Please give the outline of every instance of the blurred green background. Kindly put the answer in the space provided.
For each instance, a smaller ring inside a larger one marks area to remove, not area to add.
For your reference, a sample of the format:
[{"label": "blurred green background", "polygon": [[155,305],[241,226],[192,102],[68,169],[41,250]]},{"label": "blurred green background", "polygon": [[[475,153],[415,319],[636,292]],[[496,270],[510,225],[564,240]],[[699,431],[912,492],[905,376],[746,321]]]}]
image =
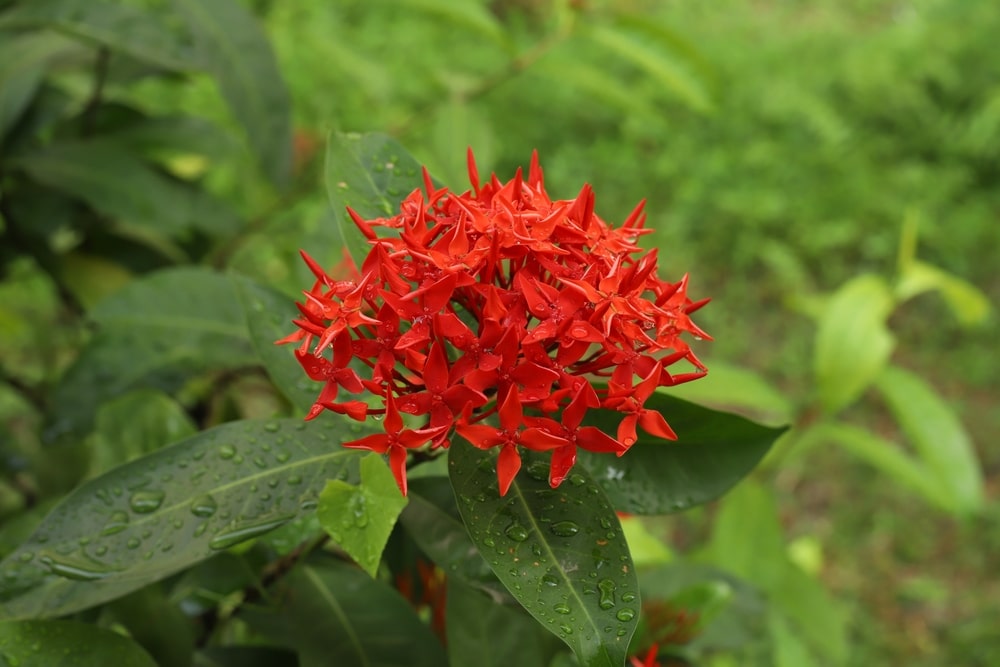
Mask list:
[{"label": "blurred green background", "polygon": [[[289,191],[278,194],[237,147],[244,140],[227,106],[207,75],[179,81],[156,78],[106,90],[106,95],[151,111],[196,113],[228,129],[235,147],[218,161],[184,154],[171,157],[173,173],[200,178],[248,222],[209,259],[297,293],[309,280],[296,255],[300,245],[328,264],[341,254],[322,180],[324,146],[330,131],[383,131],[394,136],[442,181],[458,190],[465,187],[465,148],[474,147],[481,173],[494,170],[505,180],[538,149],[552,195],[569,199],[588,181],[597,192],[597,213],[618,222],[644,197],[652,233],[643,242],[660,249],[661,276],[674,280],[689,272],[692,298],[713,297],[697,320],[716,340],[699,348],[707,359],[753,368],[790,396],[809,394],[815,324],[808,315],[822,296],[863,271],[894,278],[904,225],[918,232],[918,257],[980,288],[994,308],[1000,298],[1000,108],[1000,5],[984,0],[601,1],[597,0],[258,0],[248,3],[262,20],[294,102],[295,178]],[[1000,665],[1000,451],[993,436],[1000,428],[998,332],[996,313],[962,323],[938,294],[925,294],[900,305],[889,322],[899,341],[893,361],[923,376],[945,396],[964,422],[980,456],[988,502],[973,518],[954,519],[839,449],[822,447],[784,458],[758,475],[776,493],[791,560],[806,564],[848,609],[851,665]],[[54,374],[67,360],[25,352],[37,343],[16,316],[55,301],[41,271],[20,264],[0,296],[6,303],[5,353],[35,378]],[[714,507],[645,524],[679,553],[703,543]],[[847,417],[891,439],[898,429],[874,399],[849,407]],[[106,267],[86,265],[95,285],[77,285],[83,301],[93,301],[125,280]],[[86,92],[90,81],[69,76],[65,85]],[[72,343],[73,331],[55,335],[54,349]]]}]

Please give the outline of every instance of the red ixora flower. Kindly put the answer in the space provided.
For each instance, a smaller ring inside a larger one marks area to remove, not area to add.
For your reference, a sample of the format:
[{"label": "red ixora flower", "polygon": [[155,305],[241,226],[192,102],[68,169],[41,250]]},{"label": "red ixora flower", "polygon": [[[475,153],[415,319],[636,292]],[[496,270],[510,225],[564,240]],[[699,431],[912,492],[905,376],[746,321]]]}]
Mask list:
[{"label": "red ixora flower", "polygon": [[[694,302],[687,297],[687,276],[672,284],[656,276],[657,251],[643,252],[635,242],[646,230],[642,201],[619,227],[612,227],[594,213],[594,193],[587,184],[573,200],[551,200],[535,152],[526,180],[520,168],[506,184],[493,177],[481,184],[471,149],[467,158],[472,189],[460,194],[435,186],[424,170],[424,187],[409,194],[394,217],[365,220],[351,209],[347,210],[372,247],[353,279],[337,281],[303,251],[303,257],[317,279],[299,306],[298,330],[277,343],[299,343],[296,356],[310,378],[325,384],[307,420],[329,409],[358,420],[385,415],[385,435],[369,436],[345,445],[389,454],[399,487],[406,492],[406,456],[413,447],[447,447],[454,431],[480,449],[499,448],[498,475],[501,495],[506,493],[520,467],[520,450],[552,451],[550,485],[558,487],[575,463],[578,448],[621,455],[635,443],[637,427],[659,438],[677,438],[661,414],[643,406],[656,388],[700,378],[708,371],[681,337],[709,338],[689,317],[708,300]],[[590,409],[619,411],[623,417],[615,436],[581,424]],[[381,397],[382,408],[364,400],[338,398],[340,392]],[[672,374],[667,368],[685,359],[692,369]],[[420,420],[415,428],[404,428],[404,413]]]}]

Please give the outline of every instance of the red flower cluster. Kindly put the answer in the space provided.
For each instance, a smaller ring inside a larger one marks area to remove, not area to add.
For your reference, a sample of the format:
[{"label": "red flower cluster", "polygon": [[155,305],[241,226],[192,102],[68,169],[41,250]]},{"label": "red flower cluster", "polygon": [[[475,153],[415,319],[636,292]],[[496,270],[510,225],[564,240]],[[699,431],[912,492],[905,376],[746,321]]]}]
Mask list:
[{"label": "red flower cluster", "polygon": [[[677,438],[660,413],[643,407],[656,388],[702,377],[707,370],[680,337],[682,333],[708,338],[688,317],[708,300],[693,302],[686,295],[687,280],[669,283],[656,277],[657,251],[643,253],[634,241],[645,231],[642,202],[619,228],[612,228],[594,213],[594,193],[586,184],[575,199],[551,201],[535,153],[526,181],[520,170],[505,184],[493,176],[482,185],[470,150],[469,169],[472,191],[459,194],[435,186],[424,170],[425,191],[415,190],[402,202],[399,215],[367,221],[348,208],[351,217],[372,246],[355,280],[334,280],[306,254],[302,253],[317,280],[299,308],[298,330],[278,343],[301,342],[295,354],[309,376],[325,384],[307,420],[328,409],[362,421],[369,415],[384,415],[385,431],[344,445],[389,454],[390,467],[405,495],[407,450],[426,446],[447,448],[452,430],[480,449],[500,448],[497,469],[501,494],[505,494],[521,465],[519,448],[552,452],[550,484],[557,487],[575,463],[578,448],[621,455],[636,441],[636,427],[661,438]],[[614,437],[583,423],[587,411],[596,408],[619,411],[623,417]],[[382,399],[380,409],[362,400],[337,400],[340,390],[356,395],[366,391]],[[695,370],[671,375],[667,367],[685,358]],[[400,413],[423,417],[418,428],[408,427]],[[496,424],[485,423],[496,413]]]}]

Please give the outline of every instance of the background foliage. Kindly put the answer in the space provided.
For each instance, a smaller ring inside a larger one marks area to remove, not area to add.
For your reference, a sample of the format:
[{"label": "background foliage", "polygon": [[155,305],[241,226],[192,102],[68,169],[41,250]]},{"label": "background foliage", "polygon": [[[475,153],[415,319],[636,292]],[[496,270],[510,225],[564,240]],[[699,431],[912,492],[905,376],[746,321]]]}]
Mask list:
[{"label": "background foliage", "polygon": [[[1000,651],[996,606],[1000,512],[996,498],[1000,455],[989,437],[998,429],[995,303],[1000,299],[997,179],[1000,156],[1000,60],[994,54],[1000,9],[976,0],[741,2],[453,2],[447,1],[136,2],[0,2],[0,205],[2,211],[0,315],[3,553],[13,553],[55,499],[78,482],[196,431],[237,418],[278,415],[287,407],[257,367],[254,341],[281,335],[289,318],[287,303],[311,278],[296,256],[302,246],[328,266],[339,260],[342,242],[320,182],[329,131],[389,131],[442,181],[461,188],[465,146],[475,147],[482,171],[510,173],[538,148],[551,192],[568,198],[584,180],[594,184],[602,216],[618,221],[644,196],[667,277],[691,273],[694,294],[714,297],[700,321],[719,340],[704,349],[714,374],[677,395],[797,425],[760,472],[724,503],[669,517],[625,521],[636,561],[655,569],[645,585],[704,613],[721,597],[729,602],[688,650],[712,664],[994,664]],[[154,609],[182,629],[163,590],[151,589],[104,611],[106,624],[127,624],[130,609]],[[206,568],[183,575],[184,609],[208,609],[202,583],[218,578]],[[350,573],[317,567],[295,575],[319,597]],[[236,271],[279,290],[259,292],[209,273],[205,267]],[[244,308],[251,303],[274,315],[250,320],[267,331],[246,335]],[[181,313],[209,323],[197,332],[164,324]],[[246,577],[233,570],[216,599],[245,586]],[[843,370],[852,369],[853,387],[822,379]],[[475,607],[476,597],[455,597],[453,614]],[[168,283],[136,278],[172,266]],[[152,303],[160,317],[132,318],[139,305]],[[166,24],[182,39],[150,40]],[[64,443],[86,436],[88,456]],[[775,611],[748,625],[765,600]],[[836,323],[866,321],[846,336]],[[686,591],[696,571],[706,584]],[[178,292],[200,297],[177,304]]]}]

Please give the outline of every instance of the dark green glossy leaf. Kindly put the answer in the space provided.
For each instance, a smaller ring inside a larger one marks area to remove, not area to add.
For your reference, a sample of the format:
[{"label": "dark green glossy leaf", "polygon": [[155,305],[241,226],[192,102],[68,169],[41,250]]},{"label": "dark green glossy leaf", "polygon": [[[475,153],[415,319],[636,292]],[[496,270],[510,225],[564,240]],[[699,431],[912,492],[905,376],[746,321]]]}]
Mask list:
[{"label": "dark green glossy leaf", "polygon": [[410,478],[408,492],[409,502],[400,515],[400,522],[420,549],[440,567],[450,578],[459,580],[473,587],[487,592],[496,603],[510,597],[506,590],[496,579],[492,571],[470,538],[458,510],[449,480],[445,477]]},{"label": "dark green glossy leaf", "polygon": [[251,623],[272,640],[297,649],[301,667],[327,667],[331,665],[365,665],[369,667],[437,667],[448,664],[444,650],[427,625],[421,621],[407,601],[383,583],[376,581],[354,566],[332,561],[320,562],[314,561],[295,568],[273,593],[279,605],[274,613],[257,612],[251,616]]},{"label": "dark green glossy leaf", "polygon": [[585,667],[619,667],[624,664],[630,639],[636,628],[640,603],[635,570],[616,513],[599,485],[585,471],[577,471],[556,490],[548,486],[548,465],[543,457],[524,452],[524,467],[504,497],[499,496],[495,470],[496,452],[476,449],[463,440],[455,440],[449,451],[450,476],[462,517],[475,545],[508,590],[544,627],[568,644]]},{"label": "dark green glossy leaf", "polygon": [[[718,498],[751,471],[763,457],[784,429],[765,427],[739,416],[706,408],[657,392],[646,402],[646,408],[660,411],[678,435],[678,441],[672,442],[645,435],[640,429],[639,439],[623,457],[579,451],[578,465],[590,471],[609,495],[617,510],[637,514],[656,514],[680,511]],[[599,427],[607,433],[614,434],[621,419],[620,413],[601,410],[588,417],[588,423]]]},{"label": "dark green glossy leaf", "polygon": [[547,667],[558,643],[531,618],[519,609],[499,604],[489,596],[450,578],[447,590],[446,611],[447,647],[451,665],[474,665],[478,667]]},{"label": "dark green glossy leaf", "polygon": [[377,575],[381,557],[400,512],[407,505],[407,498],[402,495],[391,472],[382,457],[376,454],[367,454],[360,462],[360,480],[356,485],[340,480],[330,480],[321,493],[316,514],[324,530],[373,578]]},{"label": "dark green glossy leaf", "polygon": [[187,230],[195,228],[217,233],[233,231],[240,223],[235,215],[225,204],[192,185],[171,178],[139,158],[127,144],[110,138],[58,143],[21,156],[12,162],[39,183],[81,199],[95,210],[129,225],[147,228],[166,236],[183,235]]},{"label": "dark green glossy leaf", "polygon": [[243,310],[231,281],[225,276],[201,268],[179,268],[155,273],[134,282],[96,307],[91,314],[100,328],[64,376],[52,395],[53,412],[46,434],[47,440],[80,437],[90,430],[98,407],[106,401],[140,387],[154,387],[170,393],[176,390],[191,377],[212,370],[229,369],[257,363],[248,338]]},{"label": "dark green glossy leaf", "polygon": [[319,394],[321,385],[310,380],[294,356],[295,344],[276,346],[275,341],[285,337],[294,330],[293,319],[300,316],[291,298],[273,289],[241,276],[231,276],[244,309],[251,341],[268,374],[277,387],[302,414],[307,413]]},{"label": "dark green glossy leaf", "polygon": [[234,116],[244,128],[264,174],[278,187],[286,187],[291,176],[292,142],[290,97],[269,42],[254,16],[237,0],[172,0],[171,4],[184,20],[194,39],[199,65],[215,79]]},{"label": "dark green glossy leaf", "polygon": [[118,597],[200,561],[231,546],[262,535],[315,508],[318,496],[328,478],[357,479],[358,452],[339,447],[346,424],[333,417],[308,423],[297,420],[231,422],[215,428],[127,464],[81,485],[50,513],[29,540],[0,564],[0,618],[23,618],[62,615]]},{"label": "dark green glossy leaf", "polygon": [[62,36],[46,33],[32,33],[15,36],[4,34],[0,37],[0,116],[0,140],[4,137],[28,106],[32,98],[40,85],[49,62],[60,54],[73,48],[74,44]]},{"label": "dark green glossy leaf", "polygon": [[0,622],[0,658],[7,667],[96,667],[110,665],[117,667],[157,667],[156,663],[140,646],[130,639],[110,630],[77,621],[53,621],[27,620]]},{"label": "dark green glossy leaf", "polygon": [[189,40],[183,35],[171,29],[171,22],[160,12],[148,9],[141,9],[121,3],[98,0],[46,0],[22,3],[0,15],[0,27],[50,27],[70,35],[95,41],[115,51],[122,51],[137,59],[172,70],[189,70],[197,67]]},{"label": "dark green glossy leaf", "polygon": [[195,627],[191,619],[178,606],[167,599],[162,586],[152,585],[143,588],[108,605],[105,609],[105,615],[127,629],[129,635],[153,657],[159,667],[190,667],[194,651],[195,639]]},{"label": "dark green glossy leaf", "polygon": [[414,190],[423,184],[420,164],[392,138],[381,134],[350,134],[332,133],[329,139],[326,157],[325,177],[327,193],[343,237],[344,244],[357,265],[361,265],[370,248],[365,238],[344,210],[349,206],[365,219],[393,216],[399,210],[401,201]]}]

